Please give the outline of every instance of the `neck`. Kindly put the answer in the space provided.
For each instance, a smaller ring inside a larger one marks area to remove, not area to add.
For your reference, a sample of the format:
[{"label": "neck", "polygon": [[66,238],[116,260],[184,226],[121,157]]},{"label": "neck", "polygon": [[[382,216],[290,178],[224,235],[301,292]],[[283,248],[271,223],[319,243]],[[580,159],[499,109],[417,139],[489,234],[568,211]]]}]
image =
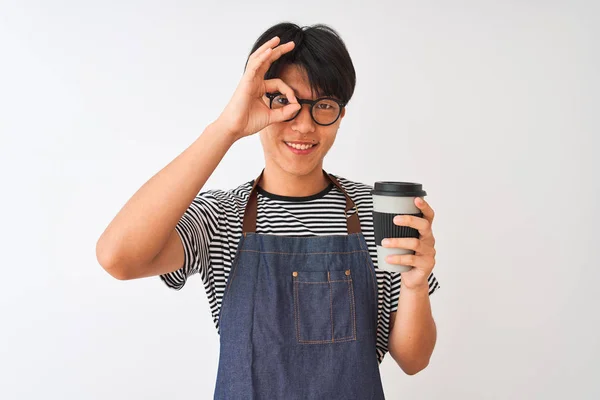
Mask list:
[{"label": "neck", "polygon": [[309,173],[305,175],[297,175],[291,174],[276,167],[272,167],[266,166],[263,175],[260,185],[264,190],[275,195],[291,197],[304,197],[313,195],[320,192],[326,188],[330,183],[329,179],[323,174],[322,166],[320,166]]}]

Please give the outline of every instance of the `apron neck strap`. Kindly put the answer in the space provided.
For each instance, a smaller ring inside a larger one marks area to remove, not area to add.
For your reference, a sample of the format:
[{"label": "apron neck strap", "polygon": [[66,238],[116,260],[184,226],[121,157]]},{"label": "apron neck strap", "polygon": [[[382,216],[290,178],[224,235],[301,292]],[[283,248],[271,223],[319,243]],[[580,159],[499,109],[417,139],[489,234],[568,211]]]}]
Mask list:
[{"label": "apron neck strap", "polygon": [[[345,214],[347,222],[347,226],[348,234],[361,233],[361,228],[358,213],[358,208],[350,197],[335,177],[323,171],[324,175],[343,193],[346,199],[346,203]],[[257,188],[263,176],[264,170],[263,170],[257,179],[255,179],[251,190],[245,210],[243,222],[243,234],[256,231],[257,211]],[[355,212],[351,215],[347,213],[355,208]]]}]

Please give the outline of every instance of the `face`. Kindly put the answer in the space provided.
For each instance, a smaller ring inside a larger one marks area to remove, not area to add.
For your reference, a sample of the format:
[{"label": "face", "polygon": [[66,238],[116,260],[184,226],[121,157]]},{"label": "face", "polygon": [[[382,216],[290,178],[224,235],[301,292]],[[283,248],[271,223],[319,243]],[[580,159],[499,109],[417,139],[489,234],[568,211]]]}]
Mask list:
[{"label": "face", "polygon": [[[291,121],[272,124],[261,131],[259,134],[265,157],[265,161],[268,168],[286,174],[297,176],[304,176],[322,170],[323,159],[333,144],[342,119],[346,113],[343,107],[340,117],[334,124],[327,126],[322,126],[315,123],[310,114],[310,105],[304,104],[299,115]],[[295,91],[295,95],[300,98],[314,100],[307,77],[302,69],[294,65],[288,65],[282,71],[280,78]],[[296,147],[308,144],[315,145],[307,150],[296,149],[289,145],[294,143]],[[264,101],[269,107],[269,99],[265,96]]]}]

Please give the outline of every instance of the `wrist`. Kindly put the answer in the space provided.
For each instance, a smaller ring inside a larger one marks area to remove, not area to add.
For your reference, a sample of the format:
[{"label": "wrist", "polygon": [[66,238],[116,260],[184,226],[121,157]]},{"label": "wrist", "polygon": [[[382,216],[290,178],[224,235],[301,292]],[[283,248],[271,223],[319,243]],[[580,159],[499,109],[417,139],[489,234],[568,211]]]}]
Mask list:
[{"label": "wrist", "polygon": [[232,144],[236,142],[239,138],[239,133],[231,129],[219,119],[217,119],[210,124],[211,129],[218,133],[219,135],[227,138]]},{"label": "wrist", "polygon": [[407,285],[402,279],[401,281],[401,291],[415,293],[415,294],[422,293],[427,293],[428,295],[429,289],[429,285],[427,280],[421,283]]}]

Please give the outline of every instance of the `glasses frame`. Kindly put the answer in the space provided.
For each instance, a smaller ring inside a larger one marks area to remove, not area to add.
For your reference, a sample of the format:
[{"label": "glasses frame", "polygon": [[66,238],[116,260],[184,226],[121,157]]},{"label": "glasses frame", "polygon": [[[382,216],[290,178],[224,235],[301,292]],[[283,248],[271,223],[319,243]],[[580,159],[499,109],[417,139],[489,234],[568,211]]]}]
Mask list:
[{"label": "glasses frame", "polygon": [[[303,99],[296,97],[300,105],[308,104],[310,107],[309,113],[312,119],[317,125],[324,126],[329,126],[335,123],[340,117],[343,109],[347,103],[331,97],[321,97],[317,99],[313,100]],[[314,105],[323,100],[329,100],[335,102],[340,106],[338,115],[332,123],[326,124],[319,123],[315,118],[313,114]],[[274,99],[278,96],[283,94],[279,92],[274,92],[272,93],[266,93],[267,98],[269,98],[269,108],[272,109],[272,104]],[[297,117],[301,113],[302,109],[301,107],[296,114],[291,118],[284,121],[287,122],[291,121]]]}]

